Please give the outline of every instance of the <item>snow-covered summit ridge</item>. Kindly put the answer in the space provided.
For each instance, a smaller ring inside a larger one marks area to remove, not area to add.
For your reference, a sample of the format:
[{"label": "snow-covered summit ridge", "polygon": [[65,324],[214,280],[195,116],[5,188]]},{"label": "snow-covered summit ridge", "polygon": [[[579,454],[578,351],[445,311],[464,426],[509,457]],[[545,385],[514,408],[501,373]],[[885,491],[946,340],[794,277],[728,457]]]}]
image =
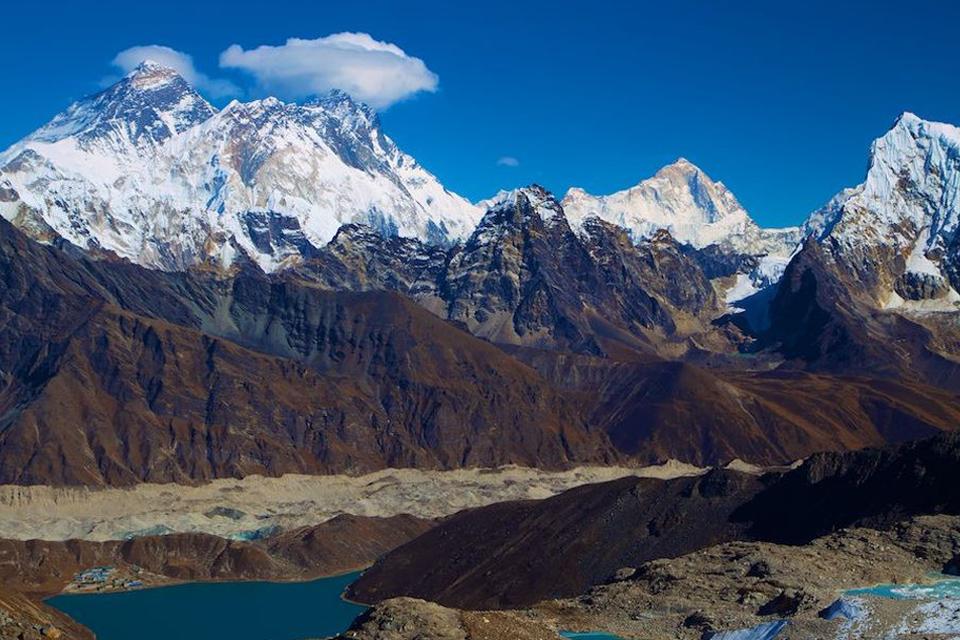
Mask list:
[{"label": "snow-covered summit ridge", "polygon": [[218,112],[173,69],[146,61],[116,84],[71,106],[46,125],[0,155],[0,179],[7,195],[0,204],[0,214],[28,228],[50,229],[80,247],[107,251],[150,267],[179,270],[202,262],[228,267],[240,249],[270,271],[297,259],[307,249],[325,244],[342,224],[356,222],[372,225],[382,233],[444,243],[468,236],[483,212],[450,191],[384,134],[375,111],[337,90],[299,105],[270,98],[243,103],[234,101]]},{"label": "snow-covered summit ridge", "polygon": [[565,213],[560,203],[553,194],[538,184],[531,185],[510,190],[501,190],[491,198],[480,201],[476,205],[482,210],[488,212],[521,206],[525,201],[544,223],[565,218]]}]

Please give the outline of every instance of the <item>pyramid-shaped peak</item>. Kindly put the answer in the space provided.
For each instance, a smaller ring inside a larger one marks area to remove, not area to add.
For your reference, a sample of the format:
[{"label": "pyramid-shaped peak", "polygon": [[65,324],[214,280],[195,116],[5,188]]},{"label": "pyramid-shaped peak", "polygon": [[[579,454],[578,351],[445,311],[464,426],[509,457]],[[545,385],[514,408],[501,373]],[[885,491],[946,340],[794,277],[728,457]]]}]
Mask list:
[{"label": "pyramid-shaped peak", "polygon": [[661,168],[654,176],[661,177],[673,175],[690,176],[696,175],[701,176],[706,176],[705,172],[699,167],[684,157],[680,157],[675,161]]},{"label": "pyramid-shaped peak", "polygon": [[129,75],[135,75],[145,73],[152,73],[162,71],[167,71],[177,73],[176,69],[170,66],[161,63],[151,59],[145,59],[138,64],[130,73]]},{"label": "pyramid-shaped peak", "polygon": [[140,90],[154,90],[173,83],[179,85],[181,90],[193,89],[177,69],[149,59],[143,61],[127,74],[117,85],[124,84]]}]

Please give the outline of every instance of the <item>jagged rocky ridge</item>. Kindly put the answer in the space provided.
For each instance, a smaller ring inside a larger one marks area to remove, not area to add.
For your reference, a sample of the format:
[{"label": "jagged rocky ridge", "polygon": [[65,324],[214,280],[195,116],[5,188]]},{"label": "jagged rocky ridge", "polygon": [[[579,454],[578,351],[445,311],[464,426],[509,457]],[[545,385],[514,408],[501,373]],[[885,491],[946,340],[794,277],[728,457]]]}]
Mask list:
[{"label": "jagged rocky ridge", "polygon": [[629,350],[651,353],[666,350],[681,352],[691,348],[694,336],[720,350],[730,347],[728,338],[712,328],[711,323],[724,309],[704,272],[665,231],[635,245],[622,229],[593,217],[583,222],[579,235],[571,229],[558,202],[542,188],[535,186],[507,193],[488,204],[489,209],[465,243],[447,250],[411,239],[385,238],[364,227],[353,225],[342,228],[332,242],[296,271],[329,289],[389,289],[408,295],[438,315],[466,327],[471,333],[495,342],[600,354]]}]

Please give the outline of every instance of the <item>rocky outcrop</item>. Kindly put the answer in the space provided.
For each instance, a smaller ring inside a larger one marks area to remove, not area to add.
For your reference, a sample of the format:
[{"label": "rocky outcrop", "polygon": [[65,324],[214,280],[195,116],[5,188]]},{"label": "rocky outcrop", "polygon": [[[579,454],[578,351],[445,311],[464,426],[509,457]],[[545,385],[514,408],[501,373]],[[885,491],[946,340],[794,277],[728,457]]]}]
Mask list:
[{"label": "rocky outcrop", "polygon": [[4,588],[0,590],[0,640],[94,640],[94,636],[90,631],[61,612],[21,593]]},{"label": "rocky outcrop", "polygon": [[[784,637],[806,640],[835,637],[850,640],[869,640],[880,637],[925,637],[910,635],[924,620],[916,602],[841,596],[844,590],[882,583],[923,582],[960,540],[957,517],[936,516],[918,518],[886,531],[859,528],[841,530],[800,545],[782,545],[759,542],[730,542],[674,558],[664,558],[640,565],[631,577],[600,586],[575,599],[538,604],[528,616],[537,620],[548,620],[569,629],[602,629],[628,637],[693,640],[787,619]],[[768,567],[761,575],[751,570],[758,563]],[[831,607],[844,613],[827,616],[822,613]]]},{"label": "rocky outcrop", "polygon": [[399,598],[386,601],[370,609],[356,619],[349,629],[335,640],[501,640],[508,638],[515,640],[559,640],[560,636],[550,625],[527,616],[505,611],[487,611],[479,612],[459,611],[414,598]]}]

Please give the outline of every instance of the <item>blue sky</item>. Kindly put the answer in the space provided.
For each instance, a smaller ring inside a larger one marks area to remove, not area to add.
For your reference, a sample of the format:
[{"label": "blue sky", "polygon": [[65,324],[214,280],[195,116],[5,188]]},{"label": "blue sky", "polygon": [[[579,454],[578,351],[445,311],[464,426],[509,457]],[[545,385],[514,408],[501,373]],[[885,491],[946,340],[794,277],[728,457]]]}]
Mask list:
[{"label": "blue sky", "polygon": [[[382,99],[382,117],[386,132],[452,189],[476,201],[500,189],[536,181],[561,195],[572,185],[603,194],[630,186],[682,155],[727,184],[762,225],[794,224],[844,186],[861,181],[871,140],[884,132],[905,109],[929,119],[960,123],[958,28],[960,2],[866,2],[527,2],[496,0],[474,3],[365,0],[361,3],[207,2],[153,2],[66,3],[9,3],[4,11],[7,28],[0,42],[4,89],[0,109],[0,148],[8,146],[119,71],[110,61],[132,46],[160,44],[188,54],[221,105],[233,90],[244,100],[286,87],[275,74],[286,70],[288,59],[276,56],[270,70],[251,54],[260,45],[282,45],[291,37],[314,39],[342,32],[359,32],[393,45],[425,66],[413,70],[412,95],[393,104],[396,92]],[[229,68],[220,67],[221,52],[239,44]]]}]

